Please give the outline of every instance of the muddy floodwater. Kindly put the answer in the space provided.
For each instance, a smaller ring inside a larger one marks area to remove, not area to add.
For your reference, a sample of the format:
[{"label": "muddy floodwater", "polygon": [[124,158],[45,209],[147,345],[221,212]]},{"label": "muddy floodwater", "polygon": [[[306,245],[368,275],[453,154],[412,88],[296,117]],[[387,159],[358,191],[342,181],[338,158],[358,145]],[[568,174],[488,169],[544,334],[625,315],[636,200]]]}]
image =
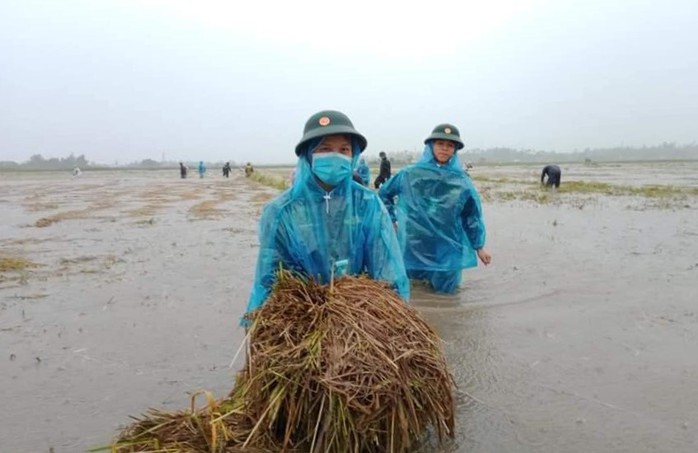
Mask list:
[{"label": "muddy floodwater", "polygon": [[[698,163],[563,165],[563,187],[554,194],[538,188],[540,166],[477,166],[470,172],[482,193],[492,265],[465,271],[461,293],[453,297],[437,296],[415,286],[412,302],[440,334],[458,386],[456,439],[442,450],[452,452],[698,452]],[[8,263],[0,276],[0,453],[73,453],[108,444],[120,426],[150,407],[175,410],[189,406],[191,392],[205,388],[222,398],[231,388],[239,363],[230,364],[244,336],[238,321],[246,306],[258,250],[257,223],[263,204],[279,192],[234,172],[230,180],[211,170],[206,178],[179,179],[177,171],[87,171],[74,180],[68,172],[0,172],[0,262]]]}]

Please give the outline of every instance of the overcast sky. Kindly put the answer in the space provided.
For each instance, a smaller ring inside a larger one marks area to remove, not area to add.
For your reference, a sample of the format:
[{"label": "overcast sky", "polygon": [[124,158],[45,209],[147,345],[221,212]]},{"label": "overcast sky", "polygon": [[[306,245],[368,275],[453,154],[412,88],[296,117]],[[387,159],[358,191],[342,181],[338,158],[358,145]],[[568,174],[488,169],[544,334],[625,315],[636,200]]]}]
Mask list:
[{"label": "overcast sky", "polygon": [[502,146],[566,152],[582,148],[698,141],[698,3],[694,0],[635,1],[631,0],[553,0],[307,1],[257,2],[149,0],[0,0],[0,160],[26,161],[33,154],[59,158],[75,152],[99,163],[129,162],[142,159],[251,161],[260,163],[291,162],[306,119],[320,109],[336,109],[345,112],[368,139],[368,154],[375,155],[382,150],[421,150],[423,140],[437,123],[450,122],[458,126],[468,149]]}]

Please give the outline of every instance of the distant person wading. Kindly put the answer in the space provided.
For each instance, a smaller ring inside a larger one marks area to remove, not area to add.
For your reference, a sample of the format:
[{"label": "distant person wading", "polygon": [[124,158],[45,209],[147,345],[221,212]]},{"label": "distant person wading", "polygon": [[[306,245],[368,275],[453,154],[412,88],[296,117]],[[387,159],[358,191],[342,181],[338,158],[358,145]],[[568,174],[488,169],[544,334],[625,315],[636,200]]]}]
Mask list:
[{"label": "distant person wading", "polygon": [[379,154],[381,160],[380,162],[379,173],[377,177],[374,182],[374,187],[377,189],[391,177],[391,164],[386,155],[386,153],[381,151]]},{"label": "distant person wading", "polygon": [[[559,166],[555,165],[548,165],[544,167],[541,176],[541,184],[544,184],[548,187],[552,187],[559,188],[561,180],[561,170]],[[545,181],[546,175],[547,177],[547,181]]]},{"label": "distant person wading", "polygon": [[379,192],[395,224],[401,246],[408,275],[411,279],[428,281],[436,293],[455,293],[460,286],[463,269],[477,266],[478,259],[487,266],[492,260],[485,248],[486,233],[479,195],[470,178],[463,169],[455,152],[463,147],[457,127],[449,124],[440,124],[433,129],[432,133],[426,140],[422,158],[416,163],[401,170],[381,187]]},{"label": "distant person wading", "polygon": [[370,170],[364,158],[360,158],[358,163],[356,172],[359,176],[360,180],[359,182],[364,186],[368,187],[370,182]]}]

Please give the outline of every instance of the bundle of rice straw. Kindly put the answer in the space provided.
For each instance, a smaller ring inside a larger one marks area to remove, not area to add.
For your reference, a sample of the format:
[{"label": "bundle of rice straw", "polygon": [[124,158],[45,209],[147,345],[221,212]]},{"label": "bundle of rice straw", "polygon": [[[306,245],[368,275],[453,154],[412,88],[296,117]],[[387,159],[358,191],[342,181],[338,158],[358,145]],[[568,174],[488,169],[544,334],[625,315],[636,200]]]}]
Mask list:
[{"label": "bundle of rice straw", "polygon": [[239,374],[233,393],[218,403],[210,397],[208,408],[179,413],[168,415],[154,410],[123,432],[118,442],[111,446],[113,452],[159,451],[166,452],[304,451],[315,452],[403,452],[411,450],[433,429],[441,441],[454,435],[453,381],[442,353],[440,340],[415,309],[404,303],[387,284],[362,277],[343,277],[328,287],[281,271],[271,296],[260,309],[250,315],[249,346],[246,368]]}]

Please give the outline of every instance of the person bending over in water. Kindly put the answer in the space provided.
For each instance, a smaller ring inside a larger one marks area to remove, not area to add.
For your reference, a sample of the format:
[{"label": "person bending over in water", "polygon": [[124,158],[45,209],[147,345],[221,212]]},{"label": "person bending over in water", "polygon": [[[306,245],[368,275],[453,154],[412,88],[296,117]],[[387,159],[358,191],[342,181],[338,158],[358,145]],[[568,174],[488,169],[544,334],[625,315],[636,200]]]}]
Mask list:
[{"label": "person bending over in water", "polygon": [[[544,184],[548,187],[552,187],[559,188],[561,180],[561,170],[559,166],[555,165],[546,165],[543,169],[541,176],[541,184]],[[544,181],[547,175],[547,182]]]}]

